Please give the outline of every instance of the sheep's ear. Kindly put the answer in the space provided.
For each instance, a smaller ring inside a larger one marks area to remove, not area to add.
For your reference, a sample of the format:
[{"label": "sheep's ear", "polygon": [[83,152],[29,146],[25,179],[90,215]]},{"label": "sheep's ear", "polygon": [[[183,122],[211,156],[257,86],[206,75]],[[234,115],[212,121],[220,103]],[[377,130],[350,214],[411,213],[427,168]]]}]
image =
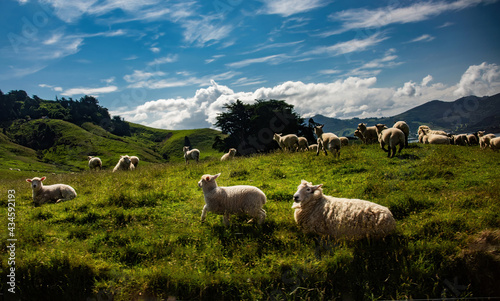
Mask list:
[{"label": "sheep's ear", "polygon": [[322,187],[324,185],[322,184],[318,184],[320,185],[316,185],[311,188],[314,190],[314,191]]},{"label": "sheep's ear", "polygon": [[218,178],[221,174],[222,173],[219,173],[215,175],[211,178],[214,180]]},{"label": "sheep's ear", "polygon": [[41,181],[43,181],[47,178],[45,176],[41,178]]},{"label": "sheep's ear", "polygon": [[30,179],[26,179],[26,181],[31,183],[33,181]]}]

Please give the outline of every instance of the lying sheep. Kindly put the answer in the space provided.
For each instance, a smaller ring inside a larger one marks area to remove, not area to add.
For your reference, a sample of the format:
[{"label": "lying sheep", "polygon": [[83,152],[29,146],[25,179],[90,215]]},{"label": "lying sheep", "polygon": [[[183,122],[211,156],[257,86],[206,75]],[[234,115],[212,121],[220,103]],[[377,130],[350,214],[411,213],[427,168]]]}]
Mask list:
[{"label": "lying sheep", "polygon": [[305,151],[309,150],[309,145],[307,139],[304,137],[298,137],[298,150],[302,150]]},{"label": "lying sheep", "polygon": [[405,137],[405,147],[408,147],[408,139],[410,131],[408,124],[404,121],[397,121],[393,126],[393,128],[395,128],[399,129],[404,133]]},{"label": "lying sheep", "polygon": [[127,155],[123,156],[120,156],[120,158],[118,162],[114,168],[113,171],[114,172],[121,170],[125,171],[130,170],[135,170],[135,168],[134,164],[132,164],[130,157]]},{"label": "lying sheep", "polygon": [[188,160],[193,159],[191,160],[195,160],[198,164],[200,156],[200,151],[197,149],[195,149],[189,150],[189,146],[184,146],[183,149],[185,161],[186,164],[188,164]]},{"label": "lying sheep", "polygon": [[98,167],[100,171],[102,168],[102,162],[100,158],[91,156],[88,156],[88,165],[90,170],[97,170]]},{"label": "lying sheep", "polygon": [[431,130],[429,126],[423,125],[421,125],[418,130],[418,134],[420,138],[420,135],[431,134],[438,135],[442,135],[447,136],[449,135],[445,132],[441,130]]},{"label": "lying sheep", "polygon": [[375,143],[378,141],[378,137],[376,129],[376,127],[374,126],[367,127],[366,124],[362,123],[361,122],[358,126],[357,131],[358,129],[361,133],[363,135],[365,144]]},{"label": "lying sheep", "polygon": [[258,224],[262,224],[266,217],[266,211],[262,208],[267,199],[265,194],[261,190],[256,187],[243,185],[226,187],[219,187],[215,181],[220,175],[220,173],[216,175],[203,175],[201,179],[198,183],[198,186],[202,188],[206,205],[203,208],[201,216],[201,221],[203,222],[208,212],[212,212],[216,214],[224,216],[224,223],[227,227],[229,223],[229,218],[231,214],[246,214],[251,216],[253,218],[249,222],[253,221],[254,218],[257,219]]},{"label": "lying sheep", "polygon": [[478,131],[479,143],[481,149],[485,149],[486,147],[490,146],[490,140],[496,137],[494,134],[485,134],[485,131]]},{"label": "lying sheep", "polygon": [[[380,145],[381,149],[388,152],[388,157],[392,158],[395,155],[397,146],[400,146],[398,153],[402,153],[401,152],[405,145],[405,134],[400,129],[396,128],[387,128],[382,124],[377,124],[376,127]],[[384,145],[387,145],[389,149],[385,149]],[[392,151],[392,156],[391,154]]]},{"label": "lying sheep", "polygon": [[45,203],[49,202],[53,202],[58,203],[63,201],[67,201],[73,199],[77,196],[76,191],[71,186],[64,184],[60,184],[48,185],[44,186],[42,182],[47,178],[45,176],[41,178],[35,177],[32,179],[26,179],[27,182],[31,183],[33,201],[35,206],[38,206]]},{"label": "lying sheep", "polygon": [[349,144],[349,139],[346,137],[339,137],[340,143],[341,141],[341,146],[348,146]]},{"label": "lying sheep", "polygon": [[136,169],[137,167],[139,162],[139,158],[136,156],[130,156],[131,163],[133,164]]},{"label": "lying sheep", "polygon": [[388,208],[369,201],[354,199],[338,198],[324,195],[322,189],[322,184],[318,185],[313,185],[303,179],[293,197],[294,201],[292,209],[295,209],[294,216],[295,220],[300,228],[307,233],[311,233],[335,239],[342,239],[353,240],[365,238],[381,238],[389,234],[395,230],[396,224],[392,214]]},{"label": "lying sheep", "polygon": [[229,149],[228,153],[226,153],[221,157],[221,161],[226,161],[231,159],[234,158],[235,154],[236,154],[237,150],[233,148],[232,148],[230,149]]},{"label": "lying sheep", "polygon": [[281,149],[285,151],[286,150],[290,151],[294,150],[294,151],[298,149],[299,145],[299,140],[296,134],[290,134],[283,136],[282,136],[281,132],[280,134],[274,133],[273,138],[273,140],[277,142]]},{"label": "lying sheep", "polygon": [[318,138],[317,139],[318,146],[317,151],[317,155],[319,155],[319,153],[322,149],[324,152],[326,156],[327,154],[327,149],[328,149],[332,152],[334,157],[340,157],[340,154],[341,144],[340,140],[335,134],[331,133],[324,133],[323,130],[324,125],[320,125],[322,126],[315,126],[315,133]]},{"label": "lying sheep", "polygon": [[424,134],[422,139],[422,143],[427,144],[445,144],[447,145],[451,143],[451,139],[448,137],[443,135],[437,134]]},{"label": "lying sheep", "polygon": [[500,150],[500,137],[497,137],[490,140],[490,148],[495,151],[496,151]]}]

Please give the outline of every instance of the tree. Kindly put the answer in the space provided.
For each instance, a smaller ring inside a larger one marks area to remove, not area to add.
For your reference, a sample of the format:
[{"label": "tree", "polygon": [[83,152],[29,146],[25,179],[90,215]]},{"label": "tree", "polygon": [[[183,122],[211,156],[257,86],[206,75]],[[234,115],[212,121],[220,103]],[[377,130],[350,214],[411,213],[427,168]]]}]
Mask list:
[{"label": "tree", "polygon": [[215,126],[221,129],[222,133],[229,135],[222,141],[216,141],[213,146],[222,151],[226,151],[230,148],[236,148],[239,154],[245,155],[257,152],[266,152],[278,148],[277,144],[273,139],[274,133],[291,134],[297,134],[302,136],[309,130],[303,124],[303,119],[294,111],[293,106],[288,104],[282,100],[258,100],[253,104],[245,104],[238,99],[235,103],[223,105],[229,111],[221,113],[217,116]]}]

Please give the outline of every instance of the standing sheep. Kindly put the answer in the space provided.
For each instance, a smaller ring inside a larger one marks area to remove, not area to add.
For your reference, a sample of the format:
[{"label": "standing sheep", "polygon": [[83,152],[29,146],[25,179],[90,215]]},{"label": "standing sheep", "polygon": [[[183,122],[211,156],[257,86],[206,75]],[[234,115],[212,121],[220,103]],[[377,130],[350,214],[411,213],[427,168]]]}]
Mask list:
[{"label": "standing sheep", "polygon": [[363,143],[366,143],[366,141],[363,135],[360,130],[356,129],[354,133],[354,135],[360,139]]},{"label": "standing sheep", "polygon": [[307,233],[311,233],[335,239],[342,239],[353,240],[365,238],[382,238],[394,231],[396,227],[396,223],[391,212],[388,208],[369,201],[354,199],[338,198],[324,195],[322,189],[322,184],[318,185],[313,185],[303,179],[293,197],[294,201],[292,209],[295,209],[294,216],[295,220],[300,228]]},{"label": "standing sheep", "polygon": [[133,164],[136,169],[137,167],[139,162],[139,158],[136,156],[130,156],[131,163]]},{"label": "standing sheep", "polygon": [[361,133],[363,135],[365,144],[368,144],[375,143],[378,141],[378,137],[376,129],[376,127],[374,126],[367,127],[366,124],[362,123],[361,122],[358,126],[357,131],[358,129]]},{"label": "standing sheep", "polygon": [[289,134],[284,136],[280,136],[283,134],[279,133],[281,134],[274,133],[273,140],[277,142],[281,149],[285,151],[286,150],[290,151],[294,150],[294,151],[298,149],[299,145],[299,141],[298,137],[294,134]]},{"label": "standing sheep", "polygon": [[410,131],[410,129],[408,125],[405,121],[397,121],[393,126],[393,128],[395,128],[399,129],[404,133],[405,137],[405,147],[408,147],[408,139]]},{"label": "standing sheep", "polygon": [[198,183],[198,186],[202,188],[206,205],[203,208],[201,216],[201,221],[203,222],[208,212],[212,212],[216,214],[224,216],[224,224],[229,226],[229,218],[231,214],[246,214],[251,216],[253,218],[248,222],[251,222],[255,218],[259,224],[263,223],[266,217],[266,211],[262,208],[267,200],[266,196],[261,190],[256,187],[243,185],[226,187],[219,187],[215,181],[220,175],[220,173],[216,175],[203,175],[201,179]]},{"label": "standing sheep", "polygon": [[77,196],[76,192],[71,186],[64,184],[60,184],[48,185],[44,186],[42,182],[47,178],[45,176],[41,178],[35,177],[31,179],[26,179],[27,182],[31,183],[33,201],[35,206],[39,206],[40,205],[49,202],[53,202],[57,203],[73,199]]},{"label": "standing sheep", "polygon": [[339,137],[341,144],[342,148],[344,146],[348,146],[349,144],[349,139],[346,137]]},{"label": "standing sheep", "polygon": [[490,146],[490,140],[496,137],[494,134],[485,134],[485,131],[478,131],[479,143],[481,149],[485,149],[486,147]]},{"label": "standing sheep", "polygon": [[469,134],[467,137],[468,143],[470,146],[474,145],[478,145],[479,143],[478,136],[477,138],[477,133],[472,133],[474,134]]},{"label": "standing sheep", "polygon": [[[377,124],[376,126],[378,137],[379,135],[379,141],[381,149],[388,152],[388,157],[392,158],[395,155],[397,146],[400,146],[398,153],[402,153],[401,152],[405,145],[405,136],[403,132],[399,129],[395,128],[385,128],[385,125],[381,124]],[[388,151],[383,147],[386,145],[388,146]],[[392,156],[391,154],[392,151]]]},{"label": "standing sheep", "polygon": [[490,148],[495,151],[496,151],[500,150],[500,137],[497,137],[490,140]]},{"label": "standing sheep", "polygon": [[195,149],[189,150],[189,146],[184,146],[183,149],[185,161],[186,164],[188,164],[188,160],[190,159],[195,160],[198,164],[200,156],[200,151],[197,149]]},{"label": "standing sheep", "polygon": [[114,172],[121,170],[126,171],[131,170],[135,170],[135,166],[132,163],[129,156],[127,155],[123,156],[120,156],[120,158],[118,162],[114,168],[113,171]]},{"label": "standing sheep", "polygon": [[324,125],[320,125],[322,126],[315,126],[315,133],[317,137],[318,148],[317,151],[317,155],[319,155],[319,153],[322,149],[324,152],[326,156],[327,154],[327,149],[328,149],[332,152],[334,157],[340,157],[340,153],[341,145],[340,139],[335,134],[331,133],[324,133],[323,130]]},{"label": "standing sheep", "polygon": [[100,158],[91,156],[88,156],[88,165],[90,170],[97,170],[98,167],[100,171],[102,168],[102,162]]},{"label": "standing sheep", "polygon": [[233,148],[232,148],[230,149],[229,149],[228,153],[226,153],[221,157],[221,161],[226,161],[231,159],[234,158],[235,154],[236,154],[237,150]]},{"label": "standing sheep", "polygon": [[302,150],[305,151],[309,150],[309,145],[307,139],[304,137],[298,137],[298,150]]}]

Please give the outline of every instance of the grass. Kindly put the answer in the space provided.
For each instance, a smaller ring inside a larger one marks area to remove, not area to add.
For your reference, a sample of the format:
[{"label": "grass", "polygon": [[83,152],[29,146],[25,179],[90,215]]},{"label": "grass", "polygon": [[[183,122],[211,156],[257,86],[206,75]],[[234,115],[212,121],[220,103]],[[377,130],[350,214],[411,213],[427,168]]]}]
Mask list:
[{"label": "grass", "polygon": [[[498,153],[470,147],[413,145],[398,158],[389,159],[376,145],[355,145],[343,148],[341,160],[312,153],[275,153],[219,162],[219,154],[204,158],[199,164],[174,163],[141,165],[135,172],[112,173],[108,171],[49,175],[46,184],[67,183],[76,189],[79,197],[69,202],[32,207],[31,191],[23,173],[9,175],[0,184],[2,193],[12,189],[16,191],[16,236],[20,239],[16,255],[16,279],[22,300],[66,299],[83,300],[163,300],[173,297],[182,300],[326,300],[349,298],[356,300],[500,296],[498,286],[493,283],[499,278],[500,214],[500,179]],[[389,207],[397,221],[397,232],[381,241],[334,242],[302,234],[293,220],[292,197],[302,179],[323,185],[325,194],[342,197],[366,199]],[[223,227],[222,217],[208,213],[206,223],[199,222],[204,200],[197,183],[203,174],[220,173],[219,186],[246,184],[260,187],[268,196],[266,222],[261,226],[245,223],[245,218],[233,218],[231,227]],[[1,251],[6,254],[6,233],[2,232]],[[2,270],[7,271],[7,260],[2,260]],[[2,208],[7,208],[7,199],[2,197]],[[2,220],[8,218],[4,209]]]}]

